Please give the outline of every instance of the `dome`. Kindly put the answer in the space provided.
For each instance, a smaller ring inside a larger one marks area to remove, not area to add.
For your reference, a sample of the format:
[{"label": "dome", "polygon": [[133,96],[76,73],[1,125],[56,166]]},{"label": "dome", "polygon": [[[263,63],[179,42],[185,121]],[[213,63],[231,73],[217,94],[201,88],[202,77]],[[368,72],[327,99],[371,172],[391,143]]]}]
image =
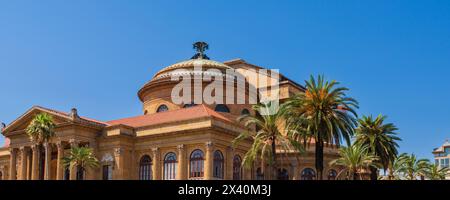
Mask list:
[{"label": "dome", "polygon": [[198,59],[192,59],[180,62],[177,63],[164,68],[155,74],[152,80],[156,80],[167,77],[170,77],[171,73],[175,71],[175,70],[184,69],[188,70],[192,72],[193,72],[194,67],[197,66],[202,67],[202,71],[205,71],[212,68],[217,69],[223,72],[228,69],[232,70],[234,69],[222,63],[212,60],[204,59],[200,58]]},{"label": "dome", "polygon": [[[138,92],[138,96],[142,102],[144,93],[151,87],[157,86],[161,83],[167,83],[167,81],[171,81],[171,77],[176,76],[178,77],[188,75],[192,76],[193,75],[205,75],[217,77],[221,76],[225,78],[222,80],[229,80],[227,79],[236,77],[232,74],[226,74],[227,70],[233,70],[235,69],[222,63],[214,60],[210,60],[208,56],[203,53],[209,48],[207,43],[203,42],[197,42],[192,45],[197,52],[191,59],[176,63],[166,67],[159,71],[153,76],[151,80],[146,83]],[[211,69],[215,69],[221,71],[220,72],[208,71]],[[201,67],[201,70],[197,70],[196,67]]]}]

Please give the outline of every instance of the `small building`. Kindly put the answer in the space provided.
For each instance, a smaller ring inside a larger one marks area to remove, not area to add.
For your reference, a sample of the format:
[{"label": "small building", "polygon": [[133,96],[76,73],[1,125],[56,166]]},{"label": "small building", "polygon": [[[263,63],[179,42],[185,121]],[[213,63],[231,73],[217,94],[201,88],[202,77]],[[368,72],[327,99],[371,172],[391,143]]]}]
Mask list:
[{"label": "small building", "polygon": [[[444,144],[438,148],[435,148],[432,153],[433,153],[435,160],[435,164],[439,166],[439,168],[447,167],[450,168],[450,144],[449,140],[446,140]],[[446,179],[450,180],[450,173],[446,178]]]}]

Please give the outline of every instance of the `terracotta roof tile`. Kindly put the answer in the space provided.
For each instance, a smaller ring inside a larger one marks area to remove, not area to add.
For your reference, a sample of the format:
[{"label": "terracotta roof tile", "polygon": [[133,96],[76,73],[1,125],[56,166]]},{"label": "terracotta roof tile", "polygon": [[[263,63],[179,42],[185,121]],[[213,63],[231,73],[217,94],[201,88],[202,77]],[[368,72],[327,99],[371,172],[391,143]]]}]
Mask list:
[{"label": "terracotta roof tile", "polygon": [[233,122],[232,117],[227,115],[222,114],[215,111],[204,105],[195,106],[176,110],[157,113],[148,115],[144,115],[133,117],[115,120],[105,122],[111,126],[116,125],[120,125],[120,124],[136,128],[141,127],[153,125],[166,123],[196,119],[204,117],[212,117],[221,120],[229,122]]}]

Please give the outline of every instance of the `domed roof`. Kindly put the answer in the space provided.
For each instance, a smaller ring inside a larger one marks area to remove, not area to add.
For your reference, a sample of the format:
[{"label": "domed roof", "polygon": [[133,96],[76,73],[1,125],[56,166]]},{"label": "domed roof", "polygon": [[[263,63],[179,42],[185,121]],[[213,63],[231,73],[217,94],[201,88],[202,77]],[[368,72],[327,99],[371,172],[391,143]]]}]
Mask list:
[{"label": "domed roof", "polygon": [[[208,56],[203,53],[209,48],[208,44],[204,42],[197,42],[192,45],[197,52],[191,59],[176,63],[166,67],[156,73],[151,80],[144,85],[138,92],[138,96],[142,101],[142,94],[151,86],[158,82],[163,81],[170,80],[172,76],[197,75],[207,75],[216,77],[219,76],[228,77],[233,75],[227,75],[226,71],[235,69],[222,63],[212,60],[210,60]],[[220,73],[216,73],[213,71],[207,71],[211,69],[215,69],[220,71]],[[201,70],[196,69],[201,66]]]},{"label": "domed roof", "polygon": [[212,60],[211,60],[200,58],[196,59],[192,59],[180,62],[174,64],[164,68],[156,73],[153,78],[152,80],[155,80],[166,77],[170,77],[171,73],[169,73],[179,69],[184,69],[192,71],[195,67],[201,67],[203,72],[204,71],[212,68],[224,71],[228,69],[232,70],[233,68],[230,67],[222,63]]}]

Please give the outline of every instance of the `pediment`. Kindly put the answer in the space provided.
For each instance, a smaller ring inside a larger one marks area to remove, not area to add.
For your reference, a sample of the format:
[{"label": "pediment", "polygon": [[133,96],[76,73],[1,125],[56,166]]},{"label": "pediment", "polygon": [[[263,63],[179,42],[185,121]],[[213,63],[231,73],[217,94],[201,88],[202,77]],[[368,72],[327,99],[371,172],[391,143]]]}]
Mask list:
[{"label": "pediment", "polygon": [[12,122],[7,126],[5,128],[2,132],[3,135],[7,136],[9,133],[17,131],[26,129],[26,128],[32,120],[36,114],[42,113],[46,113],[52,116],[54,121],[56,125],[70,122],[72,121],[70,117],[62,113],[58,113],[41,107],[35,106],[30,109],[18,118]]}]

